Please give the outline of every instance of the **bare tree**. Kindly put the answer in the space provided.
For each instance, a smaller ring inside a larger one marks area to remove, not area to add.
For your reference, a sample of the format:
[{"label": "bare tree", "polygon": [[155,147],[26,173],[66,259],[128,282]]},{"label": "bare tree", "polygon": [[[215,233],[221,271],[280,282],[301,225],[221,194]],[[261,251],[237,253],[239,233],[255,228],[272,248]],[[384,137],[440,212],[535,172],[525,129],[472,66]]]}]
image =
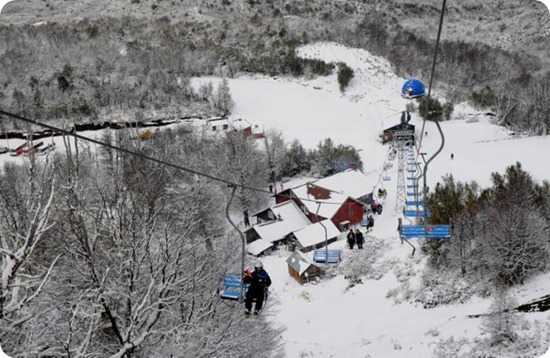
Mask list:
[{"label": "bare tree", "polygon": [[509,88],[505,87],[495,90],[494,95],[494,105],[496,112],[497,124],[511,126],[510,116],[512,112],[516,109],[519,103],[517,97],[510,93]]},{"label": "bare tree", "polygon": [[[59,257],[51,259],[44,257],[42,250],[36,249],[47,236],[53,225],[50,215],[55,192],[54,187],[54,174],[53,167],[47,160],[43,163],[38,163],[32,154],[31,158],[25,167],[7,164],[0,178],[2,184],[0,188],[0,254],[2,262],[0,270],[1,275],[0,292],[0,334],[3,338],[2,342],[7,344],[6,336],[13,334],[24,334],[21,325],[37,316],[41,313],[27,308],[38,298],[51,275],[53,269]],[[18,341],[12,337],[9,341]],[[9,345],[4,349],[10,349]]]},{"label": "bare tree", "polygon": [[268,170],[267,156],[258,149],[256,140],[251,137],[247,137],[243,132],[236,131],[227,133],[223,140],[224,146],[220,148],[223,152],[219,156],[224,159],[221,168],[220,175],[235,183],[241,185],[239,192],[240,205],[242,210],[251,209],[256,209],[265,202],[265,195],[245,188],[244,186],[260,188],[266,188],[269,177]]}]

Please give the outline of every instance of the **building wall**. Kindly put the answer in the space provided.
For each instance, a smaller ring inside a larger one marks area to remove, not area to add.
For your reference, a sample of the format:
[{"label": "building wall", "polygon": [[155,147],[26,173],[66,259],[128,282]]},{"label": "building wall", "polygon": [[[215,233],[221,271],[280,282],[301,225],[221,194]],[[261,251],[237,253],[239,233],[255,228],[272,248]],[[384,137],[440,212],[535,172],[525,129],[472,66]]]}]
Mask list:
[{"label": "building wall", "polygon": [[287,189],[276,194],[275,198],[276,204],[279,204],[290,200],[290,195],[291,191],[288,189]]},{"label": "building wall", "polygon": [[[305,283],[306,282],[311,281],[315,278],[320,276],[321,272],[321,270],[319,267],[312,265],[300,276],[298,272],[295,270],[289,265],[288,264],[288,269],[289,273],[295,280],[301,284]],[[305,274],[306,273],[308,274],[307,278]]]},{"label": "building wall", "polygon": [[254,228],[251,228],[245,232],[246,242],[248,244],[252,243],[254,241],[261,238],[255,230]]},{"label": "building wall", "polygon": [[352,226],[353,225],[359,223],[360,223],[363,218],[363,205],[351,199],[347,199],[346,201],[340,208],[331,220],[338,228],[340,223],[340,222],[348,220]]}]

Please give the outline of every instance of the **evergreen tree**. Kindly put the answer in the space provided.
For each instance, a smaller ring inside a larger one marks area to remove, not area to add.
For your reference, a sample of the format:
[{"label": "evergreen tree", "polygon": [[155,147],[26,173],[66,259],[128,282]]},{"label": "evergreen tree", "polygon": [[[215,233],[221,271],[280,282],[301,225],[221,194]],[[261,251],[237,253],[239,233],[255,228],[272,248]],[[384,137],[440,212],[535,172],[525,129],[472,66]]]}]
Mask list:
[{"label": "evergreen tree", "polygon": [[353,69],[348,66],[344,63],[340,63],[338,68],[337,79],[339,84],[340,92],[344,92],[347,87],[354,76],[354,72]]},{"label": "evergreen tree", "polygon": [[214,100],[215,107],[219,112],[221,116],[226,116],[230,114],[234,106],[234,103],[231,97],[230,90],[227,78],[224,78],[218,86],[217,91],[215,98],[215,102]]}]

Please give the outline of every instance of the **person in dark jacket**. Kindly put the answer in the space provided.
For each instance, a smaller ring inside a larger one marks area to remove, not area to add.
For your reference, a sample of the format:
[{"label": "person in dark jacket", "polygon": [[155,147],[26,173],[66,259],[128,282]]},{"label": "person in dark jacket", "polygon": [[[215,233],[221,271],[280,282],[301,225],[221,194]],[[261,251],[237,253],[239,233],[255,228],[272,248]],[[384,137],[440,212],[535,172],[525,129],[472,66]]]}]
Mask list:
[{"label": "person in dark jacket", "polygon": [[355,238],[358,248],[359,249],[363,249],[364,237],[362,233],[361,233],[359,229],[357,229],[355,233]]},{"label": "person in dark jacket", "polygon": [[267,272],[263,268],[262,262],[255,263],[254,271],[247,273],[244,278],[244,283],[248,285],[248,288],[245,299],[245,315],[249,315],[252,307],[252,303],[255,299],[255,308],[254,315],[257,315],[262,308],[267,289],[271,284],[271,280]]},{"label": "person in dark jacket", "polygon": [[373,201],[371,204],[371,208],[372,212],[376,213],[380,215],[382,213],[382,209],[383,209],[382,205]]},{"label": "person in dark jacket", "polygon": [[374,219],[372,215],[368,215],[367,220],[367,231],[373,230],[372,229],[374,225]]},{"label": "person in dark jacket", "polygon": [[350,229],[349,233],[347,235],[347,241],[350,248],[352,251],[355,244],[356,241],[354,231],[353,233],[353,229]]}]

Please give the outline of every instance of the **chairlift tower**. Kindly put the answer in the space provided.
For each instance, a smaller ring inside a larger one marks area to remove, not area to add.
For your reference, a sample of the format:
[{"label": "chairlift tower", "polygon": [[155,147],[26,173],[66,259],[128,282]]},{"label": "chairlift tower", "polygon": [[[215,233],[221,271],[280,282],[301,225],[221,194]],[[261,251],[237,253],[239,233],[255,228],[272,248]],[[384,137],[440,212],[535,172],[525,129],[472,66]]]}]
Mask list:
[{"label": "chairlift tower", "polygon": [[406,157],[405,159],[406,145],[407,141],[411,141],[411,131],[396,131],[393,136],[394,147],[397,151],[398,161],[397,190],[396,207],[396,211],[402,211],[404,207],[406,198],[405,170],[406,166]]}]

